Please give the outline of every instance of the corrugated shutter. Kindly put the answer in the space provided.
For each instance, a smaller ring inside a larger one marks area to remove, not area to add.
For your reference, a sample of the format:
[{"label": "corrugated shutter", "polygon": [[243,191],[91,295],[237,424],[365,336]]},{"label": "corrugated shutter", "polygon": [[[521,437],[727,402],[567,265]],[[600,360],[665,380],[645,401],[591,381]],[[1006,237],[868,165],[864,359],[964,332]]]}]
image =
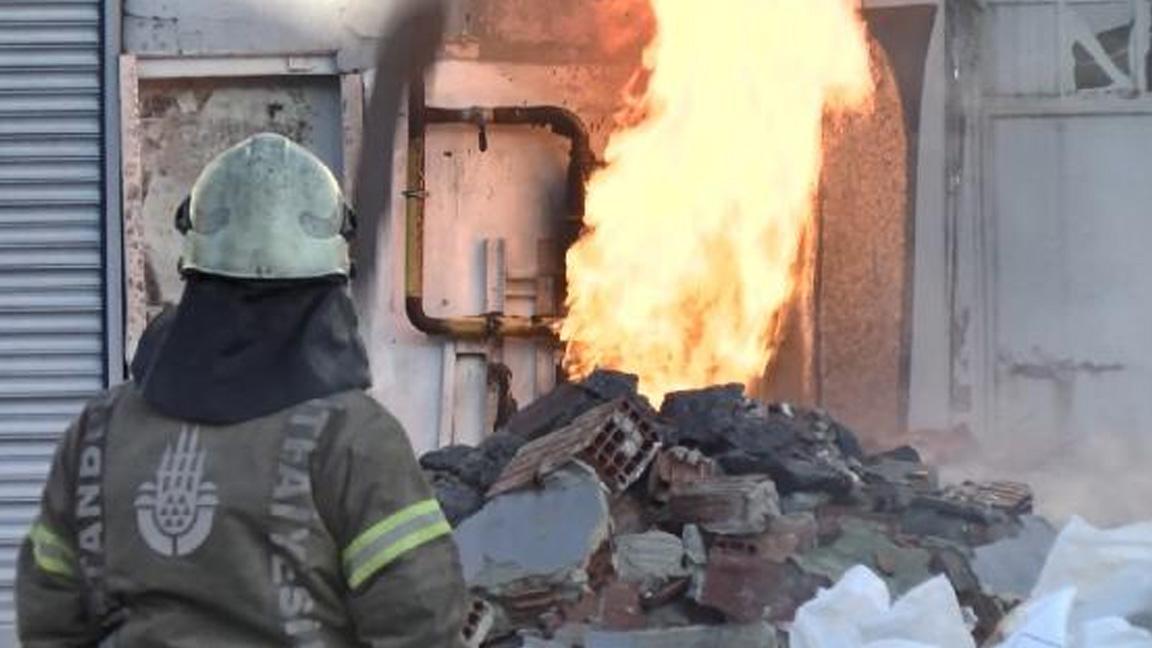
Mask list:
[{"label": "corrugated shutter", "polygon": [[101,0],[0,0],[0,634],[13,623],[13,583],[17,550],[34,513],[57,439],[85,400],[104,385],[104,357],[102,221]]}]

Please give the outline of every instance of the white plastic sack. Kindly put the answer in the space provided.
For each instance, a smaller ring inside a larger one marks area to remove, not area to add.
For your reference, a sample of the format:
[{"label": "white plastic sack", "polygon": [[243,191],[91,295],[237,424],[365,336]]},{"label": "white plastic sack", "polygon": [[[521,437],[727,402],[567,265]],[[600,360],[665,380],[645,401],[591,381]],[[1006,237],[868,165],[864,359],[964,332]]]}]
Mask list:
[{"label": "white plastic sack", "polygon": [[1078,624],[1087,620],[1111,616],[1125,617],[1152,611],[1152,521],[1108,530],[1098,529],[1075,516],[1059,534],[1031,597],[1038,598],[1068,587],[1076,587],[1077,594],[1071,613],[1070,622]]},{"label": "white plastic sack", "polygon": [[846,572],[832,588],[820,591],[817,596],[798,610],[790,634],[790,645],[794,648],[975,648],[950,582],[943,576],[936,577],[914,588],[893,604],[885,582],[864,566],[856,566]]},{"label": "white plastic sack", "polygon": [[1030,600],[1014,613],[1006,625],[1008,638],[999,648],[1152,648],[1152,633],[1132,625],[1126,618],[1152,613],[1152,523],[1144,523],[1108,530],[1097,529],[1080,518],[1074,517],[1056,539]]},{"label": "white plastic sack", "polygon": [[1077,640],[1081,646],[1106,646],[1110,648],[1147,648],[1152,645],[1152,633],[1141,628],[1134,627],[1125,620],[1115,617],[1110,617],[1085,622],[1081,627]]}]

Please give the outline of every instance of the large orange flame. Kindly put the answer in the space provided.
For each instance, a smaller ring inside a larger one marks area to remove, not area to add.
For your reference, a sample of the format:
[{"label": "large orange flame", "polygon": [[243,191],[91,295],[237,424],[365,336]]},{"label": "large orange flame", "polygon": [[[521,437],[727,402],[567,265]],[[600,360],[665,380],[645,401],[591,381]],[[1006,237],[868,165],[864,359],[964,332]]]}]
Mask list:
[{"label": "large orange flame", "polygon": [[658,402],[669,391],[727,382],[749,383],[763,374],[778,347],[781,316],[796,290],[801,270],[796,267],[802,239],[812,220],[814,195],[822,161],[822,121],[825,109],[864,106],[872,93],[868,46],[856,3],[851,0],[651,0],[658,32],[645,52],[645,67],[650,73],[639,121],[612,134],[605,153],[607,165],[589,180],[585,234],[567,254],[568,312],[560,333],[567,344],[565,368],[579,378],[599,366],[639,374],[641,392]]}]

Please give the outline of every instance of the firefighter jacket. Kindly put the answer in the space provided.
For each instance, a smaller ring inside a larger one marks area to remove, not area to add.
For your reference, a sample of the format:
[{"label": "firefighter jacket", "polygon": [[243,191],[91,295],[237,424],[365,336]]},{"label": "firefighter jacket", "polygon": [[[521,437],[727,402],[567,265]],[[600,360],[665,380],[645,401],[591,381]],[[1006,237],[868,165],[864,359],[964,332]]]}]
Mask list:
[{"label": "firefighter jacket", "polygon": [[351,391],[299,404],[270,415],[228,425],[193,425],[156,413],[131,383],[115,389],[89,404],[59,445],[43,497],[40,515],[22,548],[17,583],[18,631],[26,648],[91,645],[197,647],[264,646],[418,648],[456,647],[463,618],[465,590],[452,532],[419,469],[403,429],[393,417],[361,391]]}]

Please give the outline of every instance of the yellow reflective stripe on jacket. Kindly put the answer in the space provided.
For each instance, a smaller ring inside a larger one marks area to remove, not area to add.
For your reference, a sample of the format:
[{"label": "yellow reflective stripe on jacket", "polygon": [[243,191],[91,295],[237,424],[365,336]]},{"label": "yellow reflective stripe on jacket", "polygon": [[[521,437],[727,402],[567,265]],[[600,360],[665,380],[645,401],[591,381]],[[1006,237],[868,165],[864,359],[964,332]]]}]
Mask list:
[{"label": "yellow reflective stripe on jacket", "polygon": [[413,549],[451,532],[451,528],[435,499],[429,499],[405,508],[376,523],[357,537],[342,554],[343,566],[351,588],[355,588],[381,569]]},{"label": "yellow reflective stripe on jacket", "polygon": [[45,572],[67,577],[72,577],[76,574],[73,566],[75,559],[74,550],[62,539],[42,523],[37,522],[32,528],[29,534],[33,549],[33,557],[38,567]]}]

